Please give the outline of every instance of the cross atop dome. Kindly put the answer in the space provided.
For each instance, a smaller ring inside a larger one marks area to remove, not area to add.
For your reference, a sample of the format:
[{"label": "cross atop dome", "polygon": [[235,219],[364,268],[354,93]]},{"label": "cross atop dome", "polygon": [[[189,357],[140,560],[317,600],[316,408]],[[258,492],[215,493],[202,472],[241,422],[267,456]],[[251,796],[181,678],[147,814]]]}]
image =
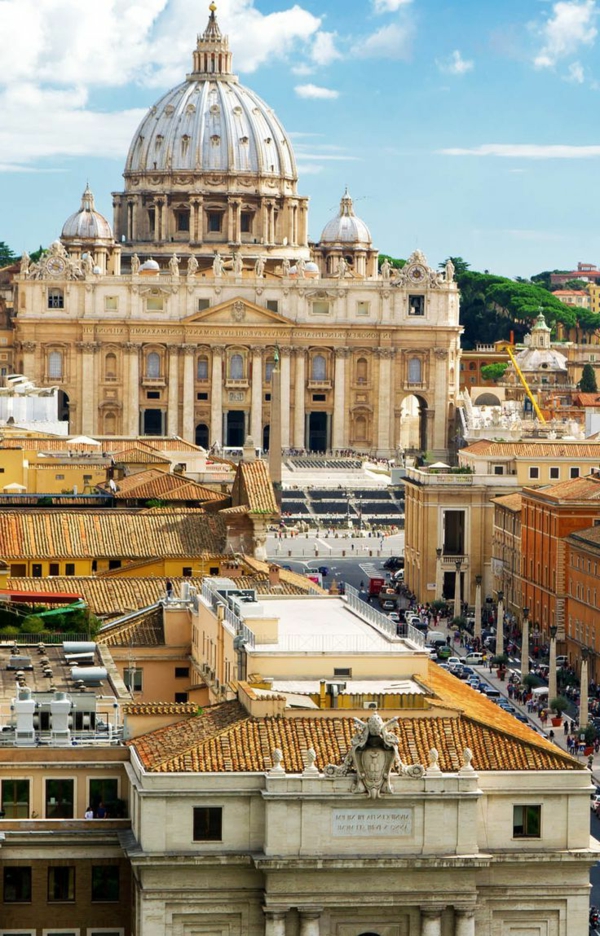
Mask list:
[{"label": "cross atop dome", "polygon": [[193,71],[189,78],[194,81],[200,76],[212,75],[217,76],[232,76],[232,55],[229,49],[229,42],[228,37],[222,35],[216,16],[216,5],[213,1],[209,7],[209,17],[206,29],[203,34],[198,36],[196,49],[193,54]]}]

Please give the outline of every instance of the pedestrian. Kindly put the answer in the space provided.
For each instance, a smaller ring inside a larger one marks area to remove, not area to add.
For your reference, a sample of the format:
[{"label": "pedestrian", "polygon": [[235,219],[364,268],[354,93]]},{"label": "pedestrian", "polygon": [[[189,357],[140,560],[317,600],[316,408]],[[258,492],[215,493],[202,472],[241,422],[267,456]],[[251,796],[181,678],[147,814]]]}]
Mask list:
[{"label": "pedestrian", "polygon": [[173,586],[172,582],[168,579],[166,581],[166,593],[167,601],[171,600],[173,596]]},{"label": "pedestrian", "polygon": [[91,805],[88,805],[88,806],[84,814],[84,819],[93,819],[94,817],[94,813],[93,809]]},{"label": "pedestrian", "polygon": [[567,719],[564,720],[563,727],[565,736],[567,736],[569,732],[569,723]]},{"label": "pedestrian", "polygon": [[550,741],[554,742],[554,731],[551,729],[549,732],[548,737]]},{"label": "pedestrian", "polygon": [[96,812],[96,818],[101,819],[105,819],[107,815],[106,809],[102,801],[99,802]]}]

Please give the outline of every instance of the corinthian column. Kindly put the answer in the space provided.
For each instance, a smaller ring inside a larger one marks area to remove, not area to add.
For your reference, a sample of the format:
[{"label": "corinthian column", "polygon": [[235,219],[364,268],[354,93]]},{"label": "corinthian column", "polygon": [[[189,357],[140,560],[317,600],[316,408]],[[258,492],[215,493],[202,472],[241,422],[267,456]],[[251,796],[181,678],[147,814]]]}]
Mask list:
[{"label": "corinthian column", "polygon": [[169,368],[168,391],[167,432],[169,436],[175,436],[179,434],[178,416],[179,402],[179,347],[171,347],[169,350]]},{"label": "corinthian column", "polygon": [[224,440],[222,437],[222,386],[223,382],[222,373],[222,365],[224,348],[220,346],[213,346],[212,351],[212,374],[211,397],[211,423],[210,432],[211,444],[217,443],[224,444]]},{"label": "corinthian column", "polygon": [[281,445],[283,449],[288,449],[290,446],[290,347],[281,347],[279,350],[280,358],[281,404]]},{"label": "corinthian column", "polygon": [[296,358],[295,363],[294,398],[294,447],[302,450],[305,446],[305,387],[306,381],[305,374],[306,350],[298,347],[295,351]]},{"label": "corinthian column", "polygon": [[250,434],[256,447],[262,447],[262,359],[263,347],[252,347],[252,375],[251,398],[251,413]]},{"label": "corinthian column", "polygon": [[140,345],[133,343],[127,343],[125,347],[129,357],[128,368],[127,391],[125,403],[126,407],[124,422],[126,434],[130,436],[138,436],[140,431],[139,406],[139,359]]},{"label": "corinthian column", "polygon": [[333,425],[333,435],[332,446],[333,450],[345,448],[345,436],[344,432],[346,408],[345,401],[345,364],[349,351],[345,348],[338,348],[335,352],[334,398]]},{"label": "corinthian column", "polygon": [[94,355],[97,348],[96,344],[89,342],[83,342],[79,344],[79,348],[82,353],[81,359],[82,375],[82,396],[81,401],[82,413],[81,420],[82,433],[89,436],[93,435],[95,430],[94,423],[94,390],[96,383],[94,371]]},{"label": "corinthian column", "polygon": [[182,431],[183,438],[187,441],[194,442],[194,363],[195,345],[182,345],[182,350],[184,357],[183,388],[183,408]]},{"label": "corinthian column", "polygon": [[375,350],[375,354],[379,359],[379,386],[378,409],[378,427],[376,445],[376,451],[384,457],[390,455],[390,410],[392,405],[391,386],[391,364],[394,351],[390,348],[379,348]]}]

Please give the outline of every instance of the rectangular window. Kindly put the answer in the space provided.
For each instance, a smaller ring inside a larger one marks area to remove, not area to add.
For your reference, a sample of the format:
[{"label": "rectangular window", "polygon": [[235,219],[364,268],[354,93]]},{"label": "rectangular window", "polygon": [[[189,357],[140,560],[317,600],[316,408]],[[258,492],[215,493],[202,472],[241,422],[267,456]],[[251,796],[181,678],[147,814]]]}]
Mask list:
[{"label": "rectangular window", "polygon": [[549,476],[551,480],[559,480],[560,478],[560,468],[558,467],[550,467],[549,472]]},{"label": "rectangular window", "polygon": [[1,807],[6,819],[17,818],[29,818],[29,809],[30,785],[28,780],[10,779],[2,780],[1,790],[2,794],[2,800]]},{"label": "rectangular window", "polygon": [[33,563],[32,566],[32,577],[37,577],[41,578],[43,573],[42,572],[42,565],[38,563]]},{"label": "rectangular window", "polygon": [[351,678],[352,674],[351,668],[334,668],[334,676],[339,677],[346,677]]},{"label": "rectangular window", "polygon": [[515,805],[513,808],[513,837],[518,838],[539,838],[541,826],[541,805]]},{"label": "rectangular window", "polygon": [[48,902],[72,902],[75,898],[75,868],[72,866],[56,866],[48,868]]},{"label": "rectangular window", "polygon": [[209,211],[207,214],[207,227],[209,233],[220,233],[222,229],[222,222],[223,216],[222,212],[216,211]]},{"label": "rectangular window", "polygon": [[101,778],[89,780],[89,791],[88,802],[91,806],[95,815],[101,803],[108,815],[110,815],[117,811],[118,789],[118,780],[115,778]]},{"label": "rectangular window", "polygon": [[147,399],[160,399],[161,395],[160,391],[147,391]]},{"label": "rectangular window", "polygon": [[26,564],[19,563],[17,564],[11,564],[10,571],[12,577],[27,577],[27,568]]},{"label": "rectangular window", "polygon": [[278,304],[279,306],[278,300],[267,300],[266,305],[267,309],[273,312],[277,313],[278,311]]},{"label": "rectangular window", "polygon": [[198,298],[198,311],[203,311],[210,308],[210,299],[206,298]]},{"label": "rectangular window", "polygon": [[148,296],[146,300],[146,307],[148,312],[161,311],[161,313],[164,309],[164,299],[162,295],[158,296]]},{"label": "rectangular window", "polygon": [[443,551],[444,555],[465,555],[465,510],[444,510],[443,527],[444,534]]},{"label": "rectangular window", "polygon": [[118,865],[103,865],[99,866],[92,866],[92,902],[115,902],[119,901],[120,895],[120,870]]},{"label": "rectangular window", "polygon": [[253,212],[246,211],[242,211],[241,214],[240,227],[241,225],[241,233],[251,234],[252,230]]},{"label": "rectangular window", "polygon": [[190,232],[190,212],[187,210],[179,210],[177,213],[177,230],[180,232]]},{"label": "rectangular window", "polygon": [[58,819],[73,818],[74,814],[74,779],[48,779],[46,782],[46,819]]},{"label": "rectangular window", "polygon": [[174,699],[175,703],[187,703],[189,698],[187,692],[178,692],[174,694]]},{"label": "rectangular window", "polygon": [[539,467],[530,467],[529,470],[529,478],[530,480],[534,480],[539,479],[540,475],[540,472]]},{"label": "rectangular window", "polygon": [[315,402],[326,402],[326,394],[322,394],[318,393],[320,394],[313,394],[312,397],[312,401]]},{"label": "rectangular window", "polygon": [[118,311],[118,296],[105,296],[104,301],[104,307],[105,311],[110,312],[114,312]]},{"label": "rectangular window", "polygon": [[73,563],[66,563],[65,566],[65,575],[68,576],[74,576],[75,574],[75,564]]},{"label": "rectangular window", "polygon": [[192,577],[192,567],[183,567],[182,572],[182,576],[185,577]]},{"label": "rectangular window", "polygon": [[59,563],[50,563],[49,566],[49,575],[52,576],[59,576],[60,574],[60,568]]},{"label": "rectangular window", "polygon": [[579,478],[580,474],[580,469],[577,467],[571,467],[570,470],[570,478],[573,479]]},{"label": "rectangular window", "polygon": [[504,473],[504,467],[501,465],[497,465],[495,466],[494,467],[494,475],[503,475]]},{"label": "rectangular window", "polygon": [[264,397],[266,403],[271,401],[271,395],[270,393],[266,393]]},{"label": "rectangular window", "polygon": [[195,807],[193,810],[193,837],[194,841],[222,841],[222,807]]},{"label": "rectangular window", "polygon": [[330,303],[327,301],[313,301],[311,312],[316,315],[328,315],[330,311]]},{"label": "rectangular window", "polygon": [[143,691],[143,670],[138,668],[126,668],[124,671],[124,683],[129,691]]},{"label": "rectangular window", "polygon": [[409,295],[408,300],[408,314],[414,316],[424,316],[425,310],[425,297],[422,295]]},{"label": "rectangular window", "polygon": [[5,903],[31,903],[32,867],[9,867],[4,867],[4,881],[3,898]]},{"label": "rectangular window", "polygon": [[63,480],[65,479],[65,475],[63,474],[56,474],[55,476],[55,480]]},{"label": "rectangular window", "polygon": [[175,667],[175,678],[189,678],[190,672],[190,667]]},{"label": "rectangular window", "polygon": [[362,300],[356,303],[356,315],[368,315],[370,306],[368,302],[363,302]]},{"label": "rectangular window", "polygon": [[198,392],[197,395],[197,400],[200,401],[208,401],[209,397],[208,392]]}]

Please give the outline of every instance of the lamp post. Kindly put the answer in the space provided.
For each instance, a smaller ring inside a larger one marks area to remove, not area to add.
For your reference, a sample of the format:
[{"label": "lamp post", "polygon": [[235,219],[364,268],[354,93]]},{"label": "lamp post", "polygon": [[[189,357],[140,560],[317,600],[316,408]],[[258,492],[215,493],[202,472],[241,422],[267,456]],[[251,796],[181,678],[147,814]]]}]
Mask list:
[{"label": "lamp post", "polygon": [[436,548],[436,598],[443,600],[443,589],[442,566],[441,559],[442,561],[442,548]]},{"label": "lamp post", "polygon": [[521,673],[522,679],[529,674],[529,607],[523,607],[522,611],[523,615],[522,622],[522,638],[521,661]]},{"label": "lamp post", "polygon": [[588,662],[590,653],[589,648],[583,647],[581,653],[580,686],[579,724],[581,729],[585,729],[589,723],[588,706],[589,678],[588,671]]},{"label": "lamp post", "polygon": [[482,608],[481,595],[482,575],[476,575],[475,579],[476,583],[475,610],[474,637],[481,641],[482,631]]},{"label": "lamp post", "polygon": [[498,598],[497,607],[497,619],[496,642],[496,655],[499,656],[503,655],[504,651],[504,592],[500,590],[497,594]]},{"label": "lamp post", "polygon": [[458,559],[455,563],[455,583],[454,606],[454,617],[457,618],[461,616],[461,572],[462,560]]},{"label": "lamp post", "polygon": [[550,631],[549,671],[548,680],[548,699],[549,705],[557,696],[557,682],[556,659],[556,642],[557,626],[551,626]]}]

